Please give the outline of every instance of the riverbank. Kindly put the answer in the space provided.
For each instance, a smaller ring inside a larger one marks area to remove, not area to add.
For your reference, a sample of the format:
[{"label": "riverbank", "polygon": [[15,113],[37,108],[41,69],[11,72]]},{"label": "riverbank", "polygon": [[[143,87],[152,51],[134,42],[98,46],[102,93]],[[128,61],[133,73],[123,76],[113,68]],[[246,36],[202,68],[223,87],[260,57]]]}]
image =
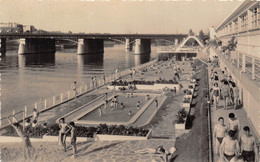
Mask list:
[{"label": "riverbank", "polygon": [[[78,156],[75,161],[145,161],[150,162],[153,160],[162,161],[162,157],[160,155],[150,154],[136,154],[135,151],[147,148],[154,148],[161,145],[165,147],[168,151],[172,147],[176,146],[178,151],[174,155],[172,159],[177,158],[182,156],[181,153],[185,152],[187,148],[183,147],[177,143],[175,144],[175,133],[174,122],[175,116],[181,107],[180,104],[184,95],[183,91],[188,85],[188,79],[192,76],[188,69],[186,73],[181,74],[181,84],[183,84],[183,89],[176,94],[178,95],[174,97],[172,92],[166,93],[167,99],[163,104],[151,122],[146,126],[144,128],[152,129],[152,139],[144,141],[129,141],[107,142],[85,142],[77,144],[78,150]],[[72,154],[70,148],[66,154],[57,145],[57,143],[50,143],[34,142],[33,145],[35,147],[36,153],[33,158],[34,161],[68,161]],[[70,109],[71,110],[81,105],[89,99],[87,96],[96,96],[104,94],[107,90],[105,87],[102,87],[67,103],[56,108],[51,112],[46,112],[40,115],[40,122],[44,121],[53,122],[59,115],[62,111]],[[22,154],[22,150],[23,148],[21,143],[17,144],[11,144],[1,143],[2,159],[6,161],[24,161]],[[166,80],[173,77],[172,70],[166,68],[167,62],[164,62],[162,67],[157,71],[163,71],[157,75],[156,72],[157,70],[152,72],[151,77],[165,77]],[[137,73],[136,77],[148,78],[144,75],[146,74]],[[189,158],[186,159],[193,159],[193,154],[188,154]],[[201,69],[197,69],[197,72],[203,76],[201,73]],[[128,75],[125,79],[132,79]],[[181,66],[185,68],[186,64]],[[182,135],[179,139],[183,139]],[[196,99],[203,96],[198,96]],[[181,64],[185,62],[178,62]],[[183,141],[187,143],[189,141]]]}]

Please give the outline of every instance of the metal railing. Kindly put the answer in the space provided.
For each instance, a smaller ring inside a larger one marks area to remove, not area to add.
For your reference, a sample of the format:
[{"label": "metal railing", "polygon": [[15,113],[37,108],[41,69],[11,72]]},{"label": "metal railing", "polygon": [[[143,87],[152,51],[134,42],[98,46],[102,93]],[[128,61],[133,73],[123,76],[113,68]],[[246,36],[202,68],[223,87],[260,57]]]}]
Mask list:
[{"label": "metal railing", "polygon": [[[2,118],[1,117],[0,122],[1,128],[6,126],[8,125],[7,118],[8,116],[13,115],[15,114],[18,121],[22,121],[24,118],[28,118],[32,116],[33,112],[33,110],[35,107],[39,113],[43,112],[53,108],[74,99],[75,97],[75,92],[76,92],[76,97],[78,97],[108,84],[112,81],[128,75],[129,75],[131,71],[130,69],[126,69],[121,71],[116,74],[114,73],[110,75],[105,77],[105,81],[102,77],[98,79],[97,78],[95,83],[91,82],[81,85],[76,88],[76,91],[71,89],[60,93],[55,95],[49,96],[45,98],[41,98],[35,102],[28,104],[23,107],[22,106],[19,110],[20,113],[20,111],[24,112],[24,116],[19,113],[14,110],[13,110],[12,114],[6,115]],[[137,71],[141,70],[142,69],[155,63],[158,60],[154,60],[147,63],[134,67],[133,68]]]}]

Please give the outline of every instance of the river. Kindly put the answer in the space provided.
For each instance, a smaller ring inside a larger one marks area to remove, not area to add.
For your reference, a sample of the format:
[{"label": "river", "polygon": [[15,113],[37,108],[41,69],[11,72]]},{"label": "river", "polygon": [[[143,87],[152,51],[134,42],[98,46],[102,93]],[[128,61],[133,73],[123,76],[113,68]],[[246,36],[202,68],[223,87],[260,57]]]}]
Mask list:
[{"label": "river", "polygon": [[25,105],[33,105],[34,102],[54,95],[57,95],[70,89],[71,85],[75,80],[80,85],[90,82],[91,77],[95,76],[100,77],[104,74],[107,75],[114,73],[117,68],[120,70],[127,69],[147,62],[152,59],[157,57],[156,49],[153,46],[151,54],[145,55],[136,55],[132,52],[125,52],[124,45],[117,45],[113,47],[108,47],[104,49],[104,54],[94,55],[76,55],[76,49],[68,49],[64,51],[57,51],[55,55],[51,54],[31,55],[18,55],[17,50],[7,51],[5,55],[1,57],[0,65],[1,79],[1,116],[3,117],[11,113],[14,108],[17,111],[23,109]]}]

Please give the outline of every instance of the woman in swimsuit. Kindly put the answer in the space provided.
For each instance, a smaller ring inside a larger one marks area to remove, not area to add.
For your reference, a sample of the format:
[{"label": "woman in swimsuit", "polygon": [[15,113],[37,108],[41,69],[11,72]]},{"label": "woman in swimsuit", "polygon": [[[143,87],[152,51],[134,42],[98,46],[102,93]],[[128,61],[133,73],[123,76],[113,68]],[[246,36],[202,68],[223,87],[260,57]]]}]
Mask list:
[{"label": "woman in swimsuit", "polygon": [[221,144],[223,139],[226,135],[227,133],[227,129],[228,129],[226,125],[224,123],[224,119],[223,117],[219,117],[218,120],[218,124],[215,125],[214,130],[214,134],[213,134],[214,136],[216,148],[216,154],[219,155],[219,147]]},{"label": "woman in swimsuit", "polygon": [[235,135],[234,131],[230,130],[228,133],[228,136],[224,137],[224,138],[221,144],[220,149],[220,158],[225,162],[235,162],[237,157],[238,157],[238,153],[240,149],[239,148],[239,144],[237,140],[235,138],[234,140],[234,135]]}]

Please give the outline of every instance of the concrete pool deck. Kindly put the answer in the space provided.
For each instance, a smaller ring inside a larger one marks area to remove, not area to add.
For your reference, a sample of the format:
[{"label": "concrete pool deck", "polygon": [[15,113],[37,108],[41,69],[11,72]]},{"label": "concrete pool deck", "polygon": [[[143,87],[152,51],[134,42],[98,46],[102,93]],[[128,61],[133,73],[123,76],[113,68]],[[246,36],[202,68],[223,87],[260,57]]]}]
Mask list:
[{"label": "concrete pool deck", "polygon": [[[183,89],[179,91],[175,97],[172,92],[166,92],[167,98],[148,125],[144,126],[144,128],[152,129],[153,138],[145,141],[126,141],[104,142],[99,141],[97,142],[85,142],[77,144],[78,150],[78,157],[74,160],[70,159],[71,153],[70,147],[66,153],[59,149],[57,143],[32,143],[36,150],[36,161],[86,161],[101,162],[116,161],[120,162],[124,161],[128,162],[133,161],[151,162],[153,160],[162,161],[162,155],[156,154],[138,154],[134,152],[146,148],[155,148],[160,145],[165,147],[168,150],[175,145],[175,133],[174,120],[177,113],[181,108],[181,102],[184,95],[183,90],[187,88],[189,83],[188,79],[192,76],[189,72],[189,67],[182,67],[187,68],[187,72],[181,75],[181,84],[183,85]],[[102,87],[67,103],[56,108],[50,112],[44,112],[47,114],[40,114],[40,122],[44,121],[55,122],[56,119],[62,116],[62,110],[69,108],[71,110],[75,109],[87,103],[87,96],[95,95],[96,97],[102,95],[106,92],[108,92],[105,87]],[[23,147],[22,143],[14,144],[4,144],[0,146],[3,154],[2,159],[8,161],[23,161],[22,157],[19,152],[21,151]],[[165,77],[165,79],[171,79],[174,75],[172,70],[164,68],[159,69],[164,72],[152,77],[152,78]],[[146,75],[139,75],[137,72],[136,77],[143,77]],[[138,92],[143,92],[147,93],[151,91],[135,91]],[[139,118],[151,116],[147,114]],[[122,79],[132,79],[128,76]],[[93,98],[88,100],[89,101],[93,100]]]}]

